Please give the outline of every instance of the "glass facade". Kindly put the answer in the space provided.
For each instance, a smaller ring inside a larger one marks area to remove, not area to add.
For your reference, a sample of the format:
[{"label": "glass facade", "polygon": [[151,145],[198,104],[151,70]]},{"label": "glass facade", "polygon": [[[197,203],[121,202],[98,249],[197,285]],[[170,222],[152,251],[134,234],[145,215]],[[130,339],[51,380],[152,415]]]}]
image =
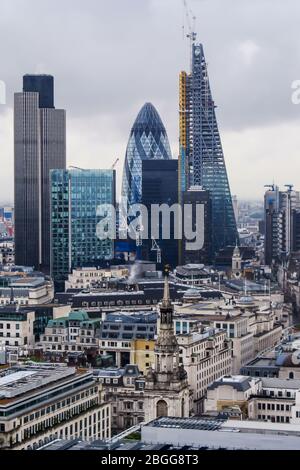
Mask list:
[{"label": "glass facade", "polygon": [[216,107],[212,97],[205,58],[202,44],[194,43],[192,50],[192,70],[190,74],[182,72],[180,76],[180,126],[179,181],[181,193],[192,186],[201,186],[206,190],[210,191],[212,202],[213,248],[214,253],[229,245],[235,245],[238,236],[231,195],[220,135],[217,122],[215,109]]},{"label": "glass facade", "polygon": [[127,148],[123,174],[122,195],[123,201],[127,201],[129,205],[141,202],[142,192],[142,160],[152,160],[171,159],[172,157],[168,138],[166,130],[158,113],[154,106],[150,103],[146,103],[140,111],[132,128]]},{"label": "glass facade", "polygon": [[142,185],[143,189],[141,202],[148,210],[148,221],[147,225],[149,230],[149,236],[147,240],[143,240],[142,253],[142,259],[155,262],[162,267],[168,264],[175,269],[178,264],[178,241],[175,237],[174,217],[170,217],[170,239],[164,239],[162,233],[162,224],[160,224],[159,232],[159,236],[156,240],[160,250],[161,256],[161,261],[159,261],[158,252],[152,249],[152,235],[155,229],[152,225],[151,216],[151,205],[155,204],[159,205],[166,204],[170,207],[178,203],[178,160],[162,160],[158,161],[144,160],[142,163]]},{"label": "glass facade", "polygon": [[34,92],[39,93],[39,108],[54,108],[54,80],[53,76],[49,75],[28,75],[23,76],[23,92]]},{"label": "glass facade", "polygon": [[56,283],[65,280],[69,272],[74,268],[100,265],[102,260],[111,260],[114,256],[114,239],[100,240],[97,235],[97,226],[102,217],[96,213],[100,205],[109,204],[115,206],[115,170],[51,170],[51,272]]}]

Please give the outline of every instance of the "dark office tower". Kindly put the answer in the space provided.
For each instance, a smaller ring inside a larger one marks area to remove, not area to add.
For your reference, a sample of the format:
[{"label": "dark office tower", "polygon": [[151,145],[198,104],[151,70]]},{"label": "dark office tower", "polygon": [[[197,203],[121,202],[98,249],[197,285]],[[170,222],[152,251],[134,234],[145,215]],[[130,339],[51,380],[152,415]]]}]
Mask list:
[{"label": "dark office tower", "polygon": [[16,264],[33,266],[48,272],[50,267],[50,195],[49,178],[51,169],[64,169],[66,165],[66,118],[64,110],[55,110],[53,102],[53,77],[45,75],[25,75],[23,81],[23,92],[15,94],[14,112],[15,194],[15,246]]},{"label": "dark office tower", "polygon": [[180,132],[179,175],[179,197],[182,202],[182,192],[195,185],[202,187],[210,192],[212,203],[213,247],[214,253],[228,245],[235,245],[238,235],[230,190],[215,110],[216,107],[212,97],[205,58],[202,44],[194,43],[192,47],[192,68],[191,73],[181,72],[180,77],[180,96],[179,100]]},{"label": "dark office tower", "polygon": [[166,130],[156,109],[151,103],[146,103],[139,112],[131,131],[127,148],[123,173],[122,199],[127,201],[129,205],[141,202],[142,192],[142,160],[167,160],[172,158],[169,142]]},{"label": "dark office tower", "polygon": [[[174,269],[178,264],[178,241],[175,237],[174,216],[167,208],[171,209],[174,204],[178,204],[178,160],[144,160],[142,163],[142,204],[146,206],[148,210],[148,226],[149,236],[148,240],[143,240],[142,255],[143,259],[155,262],[159,265],[164,266],[168,264]],[[151,205],[166,205],[161,212],[158,229],[159,237],[152,237],[151,234],[155,235],[154,228],[151,223]],[[162,229],[162,223],[166,221],[167,217],[170,221],[170,239],[164,239]]]},{"label": "dark office tower", "polygon": [[293,210],[292,213],[292,227],[293,241],[292,248],[293,252],[299,252],[300,250],[300,210]]},{"label": "dark office tower", "polygon": [[[212,211],[210,195],[209,191],[205,191],[200,187],[195,186],[190,188],[189,190],[182,193],[183,211],[183,220],[184,218],[183,226],[186,230],[188,220],[188,224],[192,229],[192,231],[198,235],[202,234],[203,246],[199,249],[190,249],[187,244],[191,242],[184,237],[183,242],[183,247],[182,262],[185,264],[210,264],[212,259]],[[196,212],[197,205],[203,205],[203,218],[197,220]],[[189,207],[190,212],[185,217],[185,214]]]},{"label": "dark office tower", "polygon": [[54,108],[54,80],[53,76],[47,75],[25,75],[23,78],[23,92],[34,92],[39,94],[39,108]]}]

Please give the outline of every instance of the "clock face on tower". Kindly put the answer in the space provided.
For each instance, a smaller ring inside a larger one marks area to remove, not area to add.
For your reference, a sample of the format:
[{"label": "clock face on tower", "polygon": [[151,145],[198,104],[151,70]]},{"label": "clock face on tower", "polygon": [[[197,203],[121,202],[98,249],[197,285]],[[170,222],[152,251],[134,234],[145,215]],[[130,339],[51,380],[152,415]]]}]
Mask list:
[{"label": "clock face on tower", "polygon": [[195,56],[199,56],[201,52],[201,51],[200,47],[196,47],[195,50]]}]

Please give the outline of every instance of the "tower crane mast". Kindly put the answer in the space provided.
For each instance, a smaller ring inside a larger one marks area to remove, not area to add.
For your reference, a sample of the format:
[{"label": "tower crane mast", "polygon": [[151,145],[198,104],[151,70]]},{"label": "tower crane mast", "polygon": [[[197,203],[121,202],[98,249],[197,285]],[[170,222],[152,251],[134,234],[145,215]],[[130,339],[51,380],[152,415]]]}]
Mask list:
[{"label": "tower crane mast", "polygon": [[118,157],[113,164],[111,168],[111,170],[114,170],[118,163],[119,163],[120,159]]},{"label": "tower crane mast", "polygon": [[[191,44],[196,41],[197,35],[197,33],[195,31],[195,27],[196,17],[192,11],[188,6],[187,0],[183,0],[183,3],[185,11],[188,29],[189,30],[187,35],[185,36],[190,39],[191,43]],[[193,20],[193,24],[192,22],[191,20]]]}]

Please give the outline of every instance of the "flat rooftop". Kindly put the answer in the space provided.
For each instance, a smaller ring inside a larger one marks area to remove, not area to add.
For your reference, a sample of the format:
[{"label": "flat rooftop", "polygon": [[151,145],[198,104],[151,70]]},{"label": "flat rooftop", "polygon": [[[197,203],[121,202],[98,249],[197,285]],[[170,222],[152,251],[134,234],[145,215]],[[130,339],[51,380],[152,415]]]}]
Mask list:
[{"label": "flat rooftop", "polygon": [[158,444],[166,444],[176,446],[187,446],[195,448],[234,450],[300,450],[300,425],[295,425],[279,423],[268,423],[256,421],[222,420],[218,419],[172,418],[160,418],[142,427],[142,442],[153,445]]},{"label": "flat rooftop", "polygon": [[197,430],[214,431],[220,429],[224,421],[222,420],[214,419],[188,418],[166,418],[162,417],[145,425],[145,427],[161,428],[168,429],[182,429],[180,430],[189,429]]},{"label": "flat rooftop", "polygon": [[74,368],[63,365],[51,364],[44,364],[39,365],[17,366],[12,368],[3,370],[0,374],[0,405],[2,400],[8,400],[16,398],[29,392],[69,377],[76,374],[76,369]]},{"label": "flat rooftop", "polygon": [[276,367],[276,362],[274,358],[264,357],[259,357],[255,359],[247,364],[248,365],[243,366],[243,368],[254,367]]}]

